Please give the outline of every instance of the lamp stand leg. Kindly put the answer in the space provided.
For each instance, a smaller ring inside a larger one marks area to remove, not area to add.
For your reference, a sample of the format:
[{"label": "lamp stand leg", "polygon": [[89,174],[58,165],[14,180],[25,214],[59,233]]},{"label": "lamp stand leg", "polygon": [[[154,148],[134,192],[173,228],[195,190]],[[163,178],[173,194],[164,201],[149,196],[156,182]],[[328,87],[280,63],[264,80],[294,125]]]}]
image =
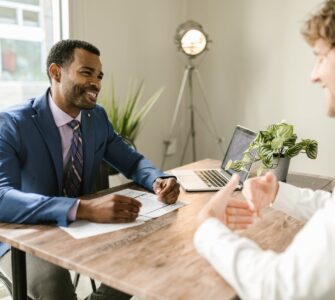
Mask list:
[{"label": "lamp stand leg", "polygon": [[182,165],[184,161],[185,157],[188,144],[190,138],[192,133],[191,130],[192,129],[190,129],[187,135],[183,148],[182,155],[180,161],[180,163],[178,164]]},{"label": "lamp stand leg", "polygon": [[165,164],[168,150],[176,123],[180,107],[187,80],[188,80],[190,107],[189,105],[190,113],[190,129],[186,138],[185,143],[183,147],[181,159],[179,164],[183,164],[185,157],[188,145],[190,139],[191,137],[192,149],[192,158],[195,162],[197,158],[196,151],[196,141],[195,118],[195,113],[196,111],[194,103],[193,94],[193,73],[195,72],[196,77],[199,84],[202,95],[203,100],[206,106],[207,111],[209,116],[209,122],[212,124],[206,124],[205,120],[200,116],[198,111],[198,115],[211,134],[216,140],[221,151],[223,156],[223,152],[222,144],[223,140],[218,134],[216,128],[210,109],[203,83],[201,79],[200,74],[197,68],[190,62],[185,68],[180,88],[178,95],[176,106],[174,112],[170,129],[168,139],[164,141],[164,149],[163,158],[161,166],[161,169],[164,169]]},{"label": "lamp stand leg", "polygon": [[176,123],[178,114],[180,109],[180,106],[185,88],[187,79],[188,79],[191,66],[187,65],[185,68],[181,84],[178,95],[176,106],[174,111],[172,120],[168,136],[168,139],[164,141],[164,147],[163,158],[161,166],[162,171],[164,168],[165,163],[167,155],[168,148],[171,142],[171,140]]},{"label": "lamp stand leg", "polygon": [[[222,144],[223,140],[219,135],[217,131],[213,116],[210,109],[208,100],[207,98],[203,82],[201,78],[199,70],[196,68],[194,68],[195,73],[199,84],[200,90],[202,94],[202,98],[206,106],[207,112],[209,116],[208,121],[212,124],[205,124],[208,130],[212,135],[215,139],[223,155],[224,151],[222,147]],[[201,117],[200,119],[205,123],[203,119]]]},{"label": "lamp stand leg", "polygon": [[[189,88],[190,108],[190,130],[192,142],[192,155],[193,161],[196,161],[196,153],[195,134],[196,136],[194,117],[194,110],[193,91],[193,72],[194,68],[193,66],[190,70],[189,75]],[[187,146],[187,142],[185,145],[185,149]]]}]

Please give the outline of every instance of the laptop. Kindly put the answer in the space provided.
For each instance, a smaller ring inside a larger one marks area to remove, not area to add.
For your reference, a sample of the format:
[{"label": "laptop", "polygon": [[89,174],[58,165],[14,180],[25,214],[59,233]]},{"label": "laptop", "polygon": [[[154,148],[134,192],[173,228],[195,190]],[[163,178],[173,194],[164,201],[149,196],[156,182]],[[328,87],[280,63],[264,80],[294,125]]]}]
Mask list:
[{"label": "laptop", "polygon": [[[230,179],[235,172],[234,170],[225,170],[225,166],[229,160],[233,160],[233,161],[242,159],[244,152],[256,136],[255,132],[239,125],[237,125],[235,129],[227,150],[222,162],[220,169],[208,169],[186,170],[175,170],[171,171],[174,176],[176,176],[178,181],[185,191],[216,191],[222,188]],[[240,182],[238,188],[242,188],[243,183],[247,178],[249,174],[252,163],[246,167],[246,171],[239,172],[240,178]]]}]

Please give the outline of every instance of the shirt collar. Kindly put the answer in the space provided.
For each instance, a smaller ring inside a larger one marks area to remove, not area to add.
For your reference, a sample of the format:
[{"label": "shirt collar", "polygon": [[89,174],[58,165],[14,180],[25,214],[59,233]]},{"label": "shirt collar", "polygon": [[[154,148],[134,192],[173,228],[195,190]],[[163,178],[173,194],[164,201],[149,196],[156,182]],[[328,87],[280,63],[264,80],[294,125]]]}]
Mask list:
[{"label": "shirt collar", "polygon": [[[49,106],[55,122],[57,127],[60,127],[65,125],[71,121],[73,120],[73,118],[58,107],[52,98],[51,93],[49,93]],[[80,112],[76,118],[74,119],[79,121],[81,121],[81,110]]]}]

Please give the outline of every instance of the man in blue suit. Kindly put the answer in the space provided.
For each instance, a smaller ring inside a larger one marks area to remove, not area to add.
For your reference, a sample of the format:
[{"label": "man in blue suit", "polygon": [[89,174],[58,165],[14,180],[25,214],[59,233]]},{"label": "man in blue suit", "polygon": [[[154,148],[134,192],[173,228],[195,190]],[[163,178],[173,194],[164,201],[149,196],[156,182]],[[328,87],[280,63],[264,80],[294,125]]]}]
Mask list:
[{"label": "man in blue suit", "polygon": [[[87,42],[75,40],[65,40],[53,45],[47,60],[47,72],[52,86],[42,95],[0,113],[0,221],[12,223],[46,223],[67,226],[69,222],[76,220],[87,220],[95,222],[130,222],[136,220],[141,204],[135,199],[119,195],[108,195],[89,200],[84,200],[79,197],[93,192],[95,178],[102,160],[107,161],[126,176],[147,189],[155,192],[160,200],[168,204],[176,202],[179,192],[179,186],[174,177],[170,177],[158,170],[142,155],[124,143],[122,138],[116,134],[103,108],[96,104],[103,76],[99,50]],[[27,254],[28,294],[35,299],[77,299],[68,271]],[[96,294],[92,294],[90,299],[125,299],[129,296],[101,284]],[[0,267],[11,277],[9,245],[0,244]],[[79,158],[80,175],[76,170],[71,176],[67,172],[69,163],[77,154]],[[77,179],[75,184],[78,192],[70,195],[66,192],[67,182]],[[75,136],[74,130],[68,125],[72,121],[79,123],[79,135]],[[81,154],[71,152],[74,141],[81,144]]]}]

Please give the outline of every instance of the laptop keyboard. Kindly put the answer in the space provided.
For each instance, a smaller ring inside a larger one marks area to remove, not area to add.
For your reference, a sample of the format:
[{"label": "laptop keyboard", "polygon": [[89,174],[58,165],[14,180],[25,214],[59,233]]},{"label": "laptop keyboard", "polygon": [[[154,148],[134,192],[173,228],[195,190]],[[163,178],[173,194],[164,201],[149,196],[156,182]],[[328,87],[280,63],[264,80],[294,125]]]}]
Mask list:
[{"label": "laptop keyboard", "polygon": [[225,186],[228,181],[218,170],[198,170],[200,171],[195,170],[194,172],[203,180],[208,187],[221,187]]}]

